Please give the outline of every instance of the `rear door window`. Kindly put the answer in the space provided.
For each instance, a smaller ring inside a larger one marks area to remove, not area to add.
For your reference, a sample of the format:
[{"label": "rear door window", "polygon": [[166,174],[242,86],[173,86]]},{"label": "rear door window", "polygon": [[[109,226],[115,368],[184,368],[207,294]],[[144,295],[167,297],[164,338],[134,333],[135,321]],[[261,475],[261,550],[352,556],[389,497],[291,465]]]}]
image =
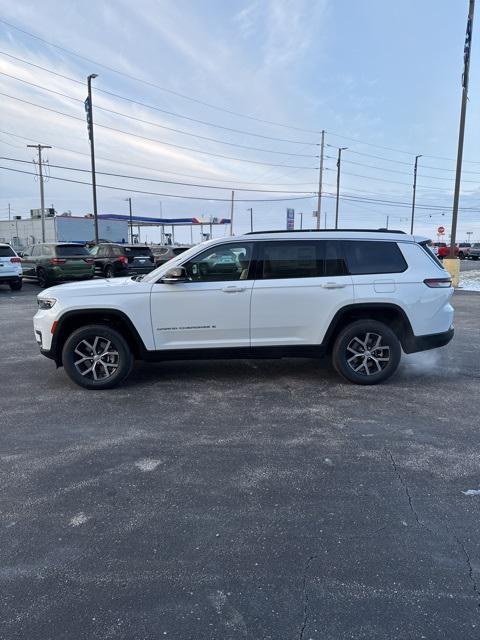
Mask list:
[{"label": "rear door window", "polygon": [[347,271],[343,255],[342,243],[338,241],[273,241],[263,244],[262,258],[259,264],[260,278],[267,279],[305,278],[346,275]]},{"label": "rear door window", "polygon": [[312,241],[273,241],[264,244],[263,249],[260,270],[262,279],[281,279],[318,277],[324,275],[324,243]]},{"label": "rear door window", "polygon": [[14,256],[16,255],[12,248],[8,246],[0,246],[0,258],[5,257],[9,257]]},{"label": "rear door window", "polygon": [[408,266],[396,242],[376,241],[344,241],[345,252],[348,268],[351,275],[395,273],[400,273],[406,270]]}]

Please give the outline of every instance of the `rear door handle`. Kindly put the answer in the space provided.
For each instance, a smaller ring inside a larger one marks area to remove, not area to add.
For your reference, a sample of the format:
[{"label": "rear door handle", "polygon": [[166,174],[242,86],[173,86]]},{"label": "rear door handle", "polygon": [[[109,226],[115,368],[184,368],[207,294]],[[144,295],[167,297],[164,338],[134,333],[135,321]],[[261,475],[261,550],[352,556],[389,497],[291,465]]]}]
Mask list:
[{"label": "rear door handle", "polygon": [[241,292],[245,291],[245,288],[234,286],[227,286],[223,288],[222,291],[226,293],[232,293]]},{"label": "rear door handle", "polygon": [[323,288],[329,289],[333,289],[342,288],[346,287],[346,284],[344,283],[326,282],[328,283],[322,284]]}]

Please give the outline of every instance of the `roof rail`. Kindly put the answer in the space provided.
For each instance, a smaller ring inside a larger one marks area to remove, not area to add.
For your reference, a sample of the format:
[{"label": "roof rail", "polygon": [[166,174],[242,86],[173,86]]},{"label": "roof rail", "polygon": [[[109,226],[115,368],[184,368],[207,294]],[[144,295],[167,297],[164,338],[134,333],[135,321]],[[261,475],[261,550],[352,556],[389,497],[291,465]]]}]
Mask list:
[{"label": "roof rail", "polygon": [[272,233],[300,233],[321,232],[319,233],[328,232],[367,232],[384,233],[401,234],[405,234],[405,232],[401,230],[388,229],[384,228],[373,229],[357,228],[346,228],[336,229],[330,228],[332,229],[317,229],[283,230],[274,230],[254,231],[248,232],[243,235],[267,234]]}]

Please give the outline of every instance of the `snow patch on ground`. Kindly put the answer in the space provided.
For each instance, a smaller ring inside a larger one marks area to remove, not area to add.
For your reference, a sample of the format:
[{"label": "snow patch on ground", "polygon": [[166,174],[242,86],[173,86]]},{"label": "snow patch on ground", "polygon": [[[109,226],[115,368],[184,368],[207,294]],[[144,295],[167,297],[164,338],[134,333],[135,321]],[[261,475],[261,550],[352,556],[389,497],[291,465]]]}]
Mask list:
[{"label": "snow patch on ground", "polygon": [[85,523],[89,520],[89,517],[84,514],[83,512],[78,513],[78,514],[71,518],[69,525],[73,527],[77,527]]},{"label": "snow patch on ground", "polygon": [[463,272],[462,271],[460,275],[460,279],[459,288],[464,290],[475,291],[480,291],[480,269]]},{"label": "snow patch on ground", "polygon": [[143,472],[148,472],[153,471],[160,465],[162,461],[155,459],[145,458],[135,462],[135,466]]},{"label": "snow patch on ground", "polygon": [[480,495],[480,489],[468,489],[470,490],[463,491],[461,492],[465,495],[470,496],[475,496]]}]

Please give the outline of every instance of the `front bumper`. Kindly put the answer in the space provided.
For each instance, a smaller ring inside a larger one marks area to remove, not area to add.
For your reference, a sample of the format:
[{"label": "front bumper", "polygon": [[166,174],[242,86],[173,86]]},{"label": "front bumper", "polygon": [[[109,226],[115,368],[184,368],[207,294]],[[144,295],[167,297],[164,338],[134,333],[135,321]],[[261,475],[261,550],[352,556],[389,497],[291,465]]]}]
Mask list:
[{"label": "front bumper", "polygon": [[419,336],[411,335],[404,341],[403,348],[406,354],[414,353],[437,348],[444,346],[450,342],[454,335],[454,329],[452,326],[450,329],[444,332]]}]

